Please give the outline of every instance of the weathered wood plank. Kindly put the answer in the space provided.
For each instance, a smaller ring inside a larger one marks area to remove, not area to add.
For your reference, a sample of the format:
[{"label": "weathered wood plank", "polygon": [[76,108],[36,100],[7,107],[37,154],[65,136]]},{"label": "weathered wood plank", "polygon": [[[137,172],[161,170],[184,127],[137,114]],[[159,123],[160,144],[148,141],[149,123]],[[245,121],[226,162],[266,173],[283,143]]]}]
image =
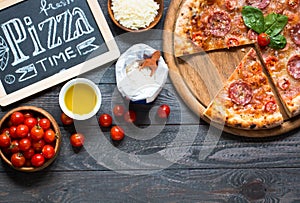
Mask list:
[{"label": "weathered wood plank", "polygon": [[[260,170],[244,169],[230,169],[216,170],[212,169],[202,170],[165,170],[158,173],[140,176],[134,176],[110,172],[93,171],[69,172],[42,172],[35,174],[30,174],[16,173],[9,171],[0,174],[0,196],[1,202],[17,202],[21,200],[23,202],[124,202],[300,202],[300,173],[298,169],[292,168],[288,168],[284,171],[275,169],[264,169]],[[15,184],[6,184],[10,182]]]},{"label": "weathered wood plank", "polygon": [[[122,142],[116,143],[111,141],[109,133],[109,129],[100,129],[99,127],[81,126],[76,128],[70,127],[61,128],[63,136],[61,150],[57,160],[45,171],[55,171],[66,170],[70,171],[101,170],[105,171],[117,168],[124,170],[149,170],[170,168],[171,169],[207,169],[212,168],[216,169],[231,168],[275,168],[296,167],[300,167],[300,151],[299,147],[300,139],[298,134],[289,135],[259,140],[255,139],[235,137],[227,134],[222,134],[218,141],[210,140],[203,141],[207,138],[208,130],[208,126],[203,126],[200,128],[196,125],[193,126],[189,125],[176,126],[172,125],[162,126],[157,125],[151,127],[151,130],[143,129],[137,129],[137,131],[129,132],[125,128],[126,136]],[[80,150],[74,150],[69,143],[69,139],[70,135],[79,130],[85,133],[87,139],[85,147]],[[0,165],[0,172],[5,170],[9,167],[4,163]],[[207,155],[203,159],[202,155]]]}]

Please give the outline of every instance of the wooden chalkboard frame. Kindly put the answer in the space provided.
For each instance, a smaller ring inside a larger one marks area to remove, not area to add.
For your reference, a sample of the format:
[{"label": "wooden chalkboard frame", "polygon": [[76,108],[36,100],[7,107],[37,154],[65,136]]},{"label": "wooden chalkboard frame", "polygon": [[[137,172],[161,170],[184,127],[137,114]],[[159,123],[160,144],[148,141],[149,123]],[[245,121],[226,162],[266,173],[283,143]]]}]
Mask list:
[{"label": "wooden chalkboard frame", "polygon": [[[103,37],[105,43],[107,47],[108,51],[102,54],[77,65],[69,68],[66,70],[55,74],[51,76],[41,80],[35,83],[11,93],[7,94],[1,81],[0,82],[0,106],[6,106],[27,97],[51,87],[84,73],[108,63],[113,61],[120,56],[120,52],[116,42],[110,30],[106,20],[99,4],[96,0],[85,0],[89,6],[95,21],[98,26],[98,28]],[[16,4],[21,3],[26,0],[0,0],[0,11]],[[82,68],[84,65],[84,69]]]}]

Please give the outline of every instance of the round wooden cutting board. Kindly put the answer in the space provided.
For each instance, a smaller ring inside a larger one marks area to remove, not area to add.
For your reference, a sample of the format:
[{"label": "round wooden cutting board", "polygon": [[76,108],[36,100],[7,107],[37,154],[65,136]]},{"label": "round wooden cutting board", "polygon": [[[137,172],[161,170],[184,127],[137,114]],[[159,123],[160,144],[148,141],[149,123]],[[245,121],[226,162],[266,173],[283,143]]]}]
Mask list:
[{"label": "round wooden cutting board", "polygon": [[[222,87],[224,83],[233,72],[235,68],[248,51],[253,45],[246,46],[222,50],[205,52],[178,58],[174,56],[174,35],[173,35],[178,12],[182,4],[183,0],[173,0],[170,4],[165,20],[163,42],[164,56],[169,68],[169,74],[173,84],[179,94],[192,111],[198,115],[204,120],[209,123],[212,122],[202,114],[211,101]],[[270,129],[256,130],[246,130],[225,126],[220,126],[213,124],[220,128],[221,128],[226,132],[236,135],[250,137],[266,137],[279,135],[290,131],[300,127],[300,121],[299,116],[292,118],[288,118],[281,104],[280,107],[285,119],[284,123],[279,127]]]}]

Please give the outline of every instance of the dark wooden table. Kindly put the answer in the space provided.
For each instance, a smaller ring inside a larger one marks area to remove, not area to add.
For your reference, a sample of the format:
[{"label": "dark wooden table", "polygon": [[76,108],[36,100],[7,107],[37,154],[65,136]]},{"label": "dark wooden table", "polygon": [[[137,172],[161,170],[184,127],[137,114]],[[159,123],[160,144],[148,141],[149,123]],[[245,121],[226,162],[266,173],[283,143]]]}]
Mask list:
[{"label": "dark wooden table", "polygon": [[[141,138],[137,133],[133,136],[126,136],[122,142],[118,143],[111,142],[108,129],[100,129],[99,126],[88,123],[84,125],[88,138],[87,146],[79,150],[74,150],[69,143],[69,136],[78,130],[78,124],[69,127],[63,126],[59,119],[61,112],[58,103],[58,94],[63,84],[58,85],[5,107],[1,107],[0,117],[17,106],[31,105],[43,108],[51,113],[59,123],[63,138],[60,153],[55,162],[43,171],[32,173],[24,173],[13,170],[4,161],[0,165],[0,202],[150,202],[300,202],[300,134],[298,129],[292,132],[280,136],[260,139],[246,138],[223,133],[215,137],[206,136],[211,132],[210,126],[202,121],[189,110],[176,92],[169,79],[154,104],[148,105],[137,104],[129,106],[136,111],[138,116],[137,125]],[[116,91],[114,64],[84,75],[97,81],[102,93],[103,103],[97,116],[104,112],[111,113],[112,106],[117,102],[123,102]],[[150,110],[164,103],[170,104],[171,114],[166,124],[149,120],[147,116]],[[116,37],[125,33],[111,23],[106,8],[107,1],[100,0],[101,5],[113,34]],[[163,29],[164,17],[160,22],[156,29]],[[170,0],[165,0],[165,12],[167,11]]]}]

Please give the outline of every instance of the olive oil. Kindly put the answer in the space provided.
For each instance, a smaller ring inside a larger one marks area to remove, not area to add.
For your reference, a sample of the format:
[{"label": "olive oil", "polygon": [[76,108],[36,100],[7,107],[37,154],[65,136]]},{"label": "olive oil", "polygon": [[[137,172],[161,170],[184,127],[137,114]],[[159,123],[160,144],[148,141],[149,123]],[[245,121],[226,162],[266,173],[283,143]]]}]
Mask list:
[{"label": "olive oil", "polygon": [[65,98],[65,102],[67,109],[76,114],[82,115],[91,113],[95,107],[97,102],[97,96],[93,88],[86,84],[79,83],[73,85],[66,91]]}]

